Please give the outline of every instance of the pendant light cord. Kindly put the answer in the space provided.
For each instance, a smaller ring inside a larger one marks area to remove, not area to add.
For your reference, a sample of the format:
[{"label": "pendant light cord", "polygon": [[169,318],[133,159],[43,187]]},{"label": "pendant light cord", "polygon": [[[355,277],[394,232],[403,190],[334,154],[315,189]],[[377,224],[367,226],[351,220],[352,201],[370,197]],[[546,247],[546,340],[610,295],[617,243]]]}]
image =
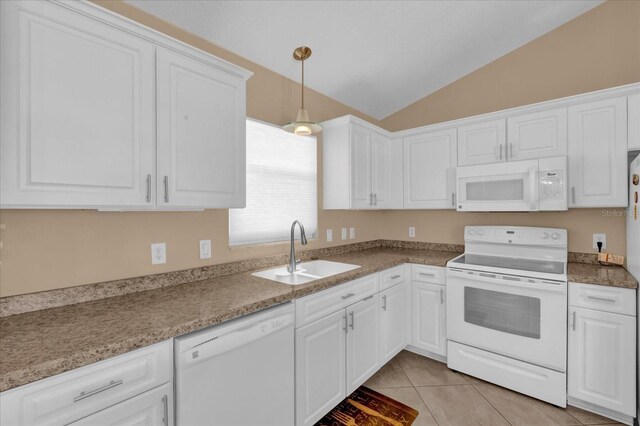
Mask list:
[{"label": "pendant light cord", "polygon": [[304,59],[302,59],[302,80],[301,95],[302,101],[301,103],[303,109],[304,107]]}]

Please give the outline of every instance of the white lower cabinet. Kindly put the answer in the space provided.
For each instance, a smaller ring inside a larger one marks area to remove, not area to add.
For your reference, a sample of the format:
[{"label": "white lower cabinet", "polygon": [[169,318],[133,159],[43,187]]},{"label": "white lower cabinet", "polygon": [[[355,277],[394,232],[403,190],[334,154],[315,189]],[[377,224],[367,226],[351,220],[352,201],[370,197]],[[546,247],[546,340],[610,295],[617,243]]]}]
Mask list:
[{"label": "white lower cabinet", "polygon": [[406,283],[400,283],[380,293],[379,306],[380,304],[380,364],[383,365],[391,359],[398,353],[405,348],[409,341],[411,304],[410,303],[410,286]]},{"label": "white lower cabinet", "polygon": [[[414,281],[412,283],[412,337],[411,342],[413,347],[430,352],[436,355],[446,356],[446,311],[445,306],[446,288],[444,284],[435,284],[431,282]],[[425,269],[425,267],[413,265],[414,269],[416,268]],[[423,272],[426,277],[427,272]]]},{"label": "white lower cabinet", "polygon": [[346,313],[344,309],[324,317],[296,330],[295,338],[296,346],[296,425],[312,425],[346,396],[346,342],[347,318]]},{"label": "white lower cabinet", "polygon": [[72,423],[70,424],[74,426],[158,426],[171,426],[174,424],[173,419],[173,388],[170,383],[164,385],[111,407]]},{"label": "white lower cabinet", "polygon": [[[50,424],[69,424],[87,418],[82,424],[109,424],[117,418],[123,420],[123,424],[127,424],[128,419],[144,419],[166,411],[173,412],[173,397],[170,391],[173,386],[173,341],[167,341],[140,349],[7,391],[0,394],[0,425],[20,426]],[[151,403],[151,399],[158,410],[152,413],[142,406]],[[141,396],[152,393],[161,388],[162,395],[149,396],[149,400]],[[132,424],[163,424],[160,422],[140,423],[136,421]],[[129,403],[138,396],[141,397],[138,403]],[[110,409],[110,415],[102,415],[104,409]],[[156,404],[164,404],[163,395],[167,395],[166,404],[162,406]],[[87,421],[95,415],[96,421]],[[170,420],[165,426],[172,424]]]},{"label": "white lower cabinet", "polygon": [[347,308],[348,329],[346,334],[347,342],[346,348],[347,358],[347,368],[346,372],[347,382],[347,395],[352,392],[376,372],[379,366],[379,316],[379,294],[375,294]]},{"label": "white lower cabinet", "polygon": [[[570,404],[577,405],[622,421],[628,421],[636,415],[636,316],[635,306],[630,306],[629,301],[635,302],[635,290],[626,289],[570,283],[568,342],[568,396]],[[591,304],[592,309],[584,307],[587,303]],[[627,420],[617,415],[628,416]]]}]

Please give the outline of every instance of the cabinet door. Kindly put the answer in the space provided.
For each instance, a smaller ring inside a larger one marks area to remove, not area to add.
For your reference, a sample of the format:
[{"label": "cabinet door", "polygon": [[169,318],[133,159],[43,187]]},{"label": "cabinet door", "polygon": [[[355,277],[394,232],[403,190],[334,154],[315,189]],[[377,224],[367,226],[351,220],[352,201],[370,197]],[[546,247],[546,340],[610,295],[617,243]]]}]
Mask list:
[{"label": "cabinet door", "polygon": [[445,315],[446,317],[445,305],[446,287],[441,285],[413,282],[412,285],[412,315],[413,319],[412,334],[412,345],[416,347],[439,355],[446,356],[446,338]]},{"label": "cabinet door", "polygon": [[386,207],[389,209],[402,209],[404,201],[404,190],[403,143],[402,139],[390,140],[388,147],[387,178],[387,200]]},{"label": "cabinet door", "polygon": [[0,204],[4,207],[61,207],[68,208],[91,207],[152,207],[153,201],[149,185],[154,174],[155,159],[154,142],[154,46],[126,32],[49,2],[1,2],[1,26],[3,30],[1,44],[1,139],[2,183]]},{"label": "cabinet door", "polygon": [[640,150],[640,94],[635,94],[628,97],[628,151]]},{"label": "cabinet door", "polygon": [[371,159],[371,131],[365,127],[355,124],[351,124],[350,129],[351,157],[351,208],[356,209],[366,209],[373,208],[373,201]]},{"label": "cabinet door", "polygon": [[504,118],[498,120],[490,121],[458,127],[458,166],[490,163],[504,161],[506,160],[506,152],[505,148],[506,138],[506,123]]},{"label": "cabinet door", "polygon": [[517,160],[534,159],[555,156],[562,156],[567,154],[567,108],[561,108],[533,113],[507,119],[507,143],[505,153],[508,160]]},{"label": "cabinet door", "polygon": [[346,365],[346,355],[345,338],[347,317],[343,309],[296,330],[295,340],[296,344],[295,362],[296,374],[296,425],[312,425],[342,400],[346,395],[345,383]]},{"label": "cabinet door", "polygon": [[174,424],[173,419],[173,387],[171,382],[137,396],[75,422],[70,424],[74,426],[161,426],[170,426]]},{"label": "cabinet door", "polygon": [[347,368],[346,375],[347,395],[352,392],[376,372],[379,366],[379,294],[375,294],[346,308],[348,325],[347,336]]},{"label": "cabinet door", "polygon": [[159,48],[157,54],[157,88],[158,116],[157,122],[158,168],[158,204],[159,208],[176,206],[210,208],[245,207],[245,202],[246,136],[245,95],[245,84],[244,80],[199,61],[175,52]]},{"label": "cabinet door", "polygon": [[569,133],[569,207],[627,207],[627,102],[626,97],[617,98],[569,107],[568,113]]},{"label": "cabinet door", "polygon": [[635,384],[636,318],[631,316],[615,314],[580,308],[571,307],[569,313],[568,396],[633,417],[635,416],[636,389]]},{"label": "cabinet door", "polygon": [[387,171],[388,157],[388,148],[389,140],[385,137],[375,132],[371,132],[371,163],[372,177],[373,207],[381,209],[387,207],[388,193]]},{"label": "cabinet door", "polygon": [[381,351],[380,360],[381,365],[387,362],[403,349],[405,348],[408,342],[410,311],[410,298],[409,285],[406,283],[401,283],[380,293],[380,347]]},{"label": "cabinet door", "polygon": [[442,131],[404,138],[404,183],[405,187],[404,196],[404,209],[446,208],[455,208],[455,169],[457,161],[456,138],[456,129]]}]

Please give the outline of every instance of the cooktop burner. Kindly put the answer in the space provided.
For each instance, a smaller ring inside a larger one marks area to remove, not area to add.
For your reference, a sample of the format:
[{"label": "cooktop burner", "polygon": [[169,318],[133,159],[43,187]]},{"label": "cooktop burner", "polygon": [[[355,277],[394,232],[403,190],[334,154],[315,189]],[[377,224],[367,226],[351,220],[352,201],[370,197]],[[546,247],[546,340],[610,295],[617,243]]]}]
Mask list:
[{"label": "cooktop burner", "polygon": [[520,270],[533,272],[555,274],[565,274],[565,266],[564,262],[525,259],[493,256],[470,254],[465,254],[449,262],[455,264],[462,264],[468,266],[477,266],[503,268]]}]

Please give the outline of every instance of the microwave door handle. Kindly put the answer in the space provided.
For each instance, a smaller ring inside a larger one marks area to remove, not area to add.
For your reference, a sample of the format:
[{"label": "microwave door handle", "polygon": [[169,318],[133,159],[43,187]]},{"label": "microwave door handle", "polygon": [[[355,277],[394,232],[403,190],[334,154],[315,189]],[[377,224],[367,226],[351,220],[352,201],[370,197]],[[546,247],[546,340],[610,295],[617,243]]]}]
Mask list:
[{"label": "microwave door handle", "polygon": [[538,211],[538,189],[537,172],[537,168],[532,167],[529,169],[530,189],[530,211]]}]

